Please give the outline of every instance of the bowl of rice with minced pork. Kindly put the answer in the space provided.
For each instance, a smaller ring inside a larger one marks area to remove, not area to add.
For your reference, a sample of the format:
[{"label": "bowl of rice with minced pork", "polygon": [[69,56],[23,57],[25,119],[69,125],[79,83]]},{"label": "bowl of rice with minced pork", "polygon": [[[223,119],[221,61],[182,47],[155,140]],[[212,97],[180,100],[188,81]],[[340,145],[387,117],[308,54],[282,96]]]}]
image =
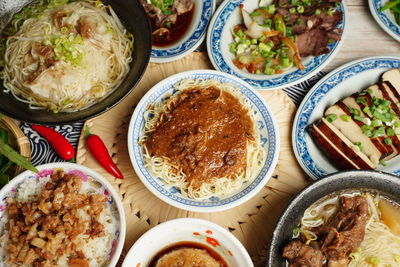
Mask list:
[{"label": "bowl of rice with minced pork", "polygon": [[121,201],[109,182],[97,173],[83,166],[70,163],[52,163],[37,167],[39,172],[26,171],[16,177],[0,191],[0,266],[7,267],[21,266],[28,267],[50,267],[57,266],[80,267],[102,267],[115,266],[122,250],[125,236],[125,217]]}]

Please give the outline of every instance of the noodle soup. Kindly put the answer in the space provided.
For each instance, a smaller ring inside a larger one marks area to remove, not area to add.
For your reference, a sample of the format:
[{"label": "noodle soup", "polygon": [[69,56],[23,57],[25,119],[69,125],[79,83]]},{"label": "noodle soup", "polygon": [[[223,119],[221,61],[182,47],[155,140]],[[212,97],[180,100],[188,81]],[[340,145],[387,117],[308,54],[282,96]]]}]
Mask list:
[{"label": "noodle soup", "polygon": [[318,266],[348,266],[353,267],[360,266],[400,266],[400,206],[389,198],[381,195],[377,192],[366,190],[347,190],[331,194],[308,207],[301,218],[298,226],[293,229],[292,240],[283,248],[282,255],[288,262],[288,266]]},{"label": "noodle soup", "polygon": [[111,7],[104,4],[100,1],[38,0],[24,8],[18,13],[14,15],[10,23],[3,32],[1,39],[0,56],[2,60],[2,77],[6,93],[12,94],[18,100],[29,105],[31,109],[43,109],[58,112],[73,112],[84,109],[98,102],[110,94],[114,89],[118,87],[129,71],[129,64],[132,59],[133,36],[128,33]]}]

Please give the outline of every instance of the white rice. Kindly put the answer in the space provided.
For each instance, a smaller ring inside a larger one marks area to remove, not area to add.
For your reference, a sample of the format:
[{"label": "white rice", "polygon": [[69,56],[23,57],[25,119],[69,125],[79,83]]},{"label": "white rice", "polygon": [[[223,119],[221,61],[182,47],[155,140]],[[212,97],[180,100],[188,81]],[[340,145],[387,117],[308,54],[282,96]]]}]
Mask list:
[{"label": "white rice", "polygon": [[[82,251],[89,262],[89,267],[95,267],[104,266],[112,246],[112,243],[116,229],[116,223],[115,219],[112,215],[110,206],[106,205],[99,217],[99,223],[103,224],[105,231],[105,236],[101,237],[91,238],[87,235],[83,234],[79,235],[77,239],[79,239],[78,248]],[[16,193],[9,196],[20,202],[29,202],[38,200],[42,189],[47,182],[51,181],[50,176],[48,177],[40,178],[39,181],[32,179],[27,179],[17,187]],[[8,220],[6,211],[0,221],[0,265],[3,267],[14,267],[17,265],[11,265],[4,263],[7,259],[7,248],[9,240],[9,231],[4,229]],[[79,193],[84,194],[86,193],[91,194],[96,193],[87,183],[83,183]],[[63,255],[57,262],[58,266],[63,267],[68,266],[68,255]],[[79,216],[83,218],[91,218],[84,209],[78,209]],[[20,265],[20,267],[30,267],[30,265]]]}]

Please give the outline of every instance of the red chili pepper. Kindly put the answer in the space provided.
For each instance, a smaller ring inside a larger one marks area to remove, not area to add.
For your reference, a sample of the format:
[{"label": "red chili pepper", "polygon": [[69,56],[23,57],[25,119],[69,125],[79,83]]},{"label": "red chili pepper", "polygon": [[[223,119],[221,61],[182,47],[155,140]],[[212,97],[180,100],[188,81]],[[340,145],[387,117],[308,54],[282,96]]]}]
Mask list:
[{"label": "red chili pepper", "polygon": [[47,140],[61,158],[65,160],[72,160],[75,156],[75,151],[73,147],[64,136],[52,129],[44,126],[36,125],[31,125],[31,127],[35,130]]},{"label": "red chili pepper", "polygon": [[115,177],[121,179],[125,178],[124,177],[110,156],[106,147],[104,143],[100,138],[99,136],[90,133],[89,129],[86,125],[86,145],[91,153],[102,167]]}]

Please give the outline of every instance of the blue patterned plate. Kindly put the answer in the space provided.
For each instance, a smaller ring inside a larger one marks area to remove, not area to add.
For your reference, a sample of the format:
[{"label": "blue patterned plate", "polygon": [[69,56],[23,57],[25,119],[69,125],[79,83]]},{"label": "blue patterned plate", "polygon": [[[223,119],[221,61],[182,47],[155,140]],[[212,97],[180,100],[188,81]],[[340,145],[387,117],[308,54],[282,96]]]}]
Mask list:
[{"label": "blue patterned plate", "polygon": [[[358,60],[349,63],[333,71],[327,75],[314,86],[306,96],[300,106],[295,117],[292,132],[292,143],[295,155],[299,163],[305,172],[313,179],[319,179],[324,176],[338,171],[327,159],[314,143],[305,128],[315,121],[323,117],[324,111],[330,106],[339,100],[378,82],[382,73],[393,68],[400,68],[400,57],[372,57]],[[381,166],[377,169],[388,172],[400,175],[400,157],[395,157],[387,162],[387,166]]]},{"label": "blue patterned plate", "polygon": [[163,63],[173,61],[181,58],[192,52],[201,44],[205,37],[207,27],[211,19],[212,15],[215,10],[215,6],[216,4],[215,0],[194,0],[195,8],[193,17],[191,25],[188,29],[187,32],[180,41],[170,46],[164,47],[157,47],[153,46],[151,53],[151,57],[150,61],[157,63]]},{"label": "blue patterned plate", "polygon": [[[162,200],[173,206],[190,211],[201,212],[211,212],[225,210],[241,204],[256,194],[267,182],[272,174],[277,162],[280,146],[278,128],[272,113],[263,99],[250,85],[238,78],[227,74],[209,70],[198,70],[196,71],[189,71],[174,75],[162,81],[156,85],[141,99],[134,112],[131,119],[128,132],[128,148],[131,161],[137,174],[146,187],[154,194]],[[239,191],[223,198],[212,197],[204,200],[196,200],[185,197],[174,187],[168,186],[158,178],[152,176],[144,166],[143,156],[141,147],[138,143],[141,137],[144,120],[144,115],[150,105],[163,100],[168,96],[176,92],[173,87],[178,82],[186,78],[195,79],[214,79],[224,83],[229,83],[238,88],[240,93],[248,100],[259,126],[261,143],[266,152],[266,160],[259,174],[252,182],[244,184]]]},{"label": "blue patterned plate", "polygon": [[384,31],[385,31],[396,40],[400,43],[400,27],[396,22],[394,16],[389,9],[382,12],[379,10],[390,0],[369,0],[369,7],[372,14],[377,23],[381,26]]},{"label": "blue patterned plate", "polygon": [[[210,23],[207,35],[207,48],[210,60],[216,69],[236,76],[241,78],[257,89],[275,89],[292,86],[304,81],[322,70],[334,57],[342,45],[343,41],[338,41],[333,43],[328,46],[331,52],[317,57],[311,57],[303,58],[302,61],[306,69],[304,72],[294,67],[286,72],[281,74],[271,75],[272,76],[251,74],[246,71],[241,70],[234,65],[232,61],[234,57],[229,51],[229,45],[233,40],[231,33],[231,29],[236,25],[242,23],[242,18],[238,6],[242,3],[247,11],[254,10],[258,5],[258,1],[248,0],[227,0],[219,7]],[[343,30],[342,40],[346,37],[347,13],[346,6],[342,3],[339,9],[343,12],[343,20],[337,27]]]}]

